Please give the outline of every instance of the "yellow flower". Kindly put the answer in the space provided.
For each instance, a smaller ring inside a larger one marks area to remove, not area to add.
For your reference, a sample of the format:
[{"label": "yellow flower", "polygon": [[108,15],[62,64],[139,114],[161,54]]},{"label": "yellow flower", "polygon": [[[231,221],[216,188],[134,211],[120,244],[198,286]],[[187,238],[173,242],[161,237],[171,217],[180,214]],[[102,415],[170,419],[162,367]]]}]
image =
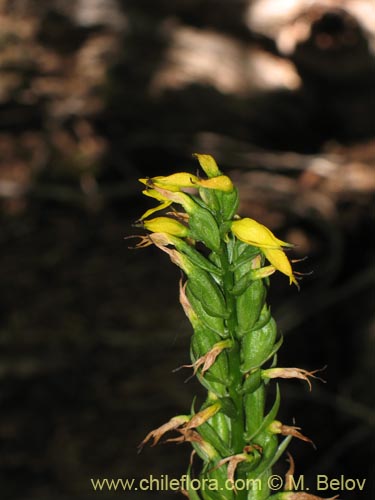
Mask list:
[{"label": "yellow flower", "polygon": [[199,182],[199,178],[192,174],[184,172],[174,174],[167,176],[160,176],[154,177],[150,179],[144,178],[139,179],[140,182],[146,185],[150,185],[171,191],[178,191],[182,188],[196,187],[198,182]]},{"label": "yellow flower", "polygon": [[182,172],[166,176],[158,176],[150,179],[144,178],[139,179],[140,182],[153,188],[159,188],[173,192],[177,192],[184,188],[194,188],[203,187],[209,189],[213,189],[226,192],[231,192],[234,188],[232,182],[229,177],[222,175],[207,179],[201,179],[191,173]]},{"label": "yellow flower", "polygon": [[156,233],[166,233],[173,236],[184,237],[188,236],[189,230],[188,228],[176,220],[171,218],[165,217],[159,217],[152,219],[143,221],[144,227],[150,231]]},{"label": "yellow flower", "polygon": [[279,239],[265,226],[250,218],[244,218],[239,220],[234,221],[231,226],[231,229],[237,238],[251,245],[259,247],[263,249],[268,248],[272,249],[284,246],[287,247],[291,247],[292,245]]},{"label": "yellow flower", "polygon": [[291,283],[298,285],[293,273],[290,263],[282,249],[282,247],[291,247],[292,245],[277,238],[268,228],[254,220],[249,218],[244,218],[231,223],[231,230],[236,237],[247,244],[260,248],[269,262],[279,271],[288,276]]}]

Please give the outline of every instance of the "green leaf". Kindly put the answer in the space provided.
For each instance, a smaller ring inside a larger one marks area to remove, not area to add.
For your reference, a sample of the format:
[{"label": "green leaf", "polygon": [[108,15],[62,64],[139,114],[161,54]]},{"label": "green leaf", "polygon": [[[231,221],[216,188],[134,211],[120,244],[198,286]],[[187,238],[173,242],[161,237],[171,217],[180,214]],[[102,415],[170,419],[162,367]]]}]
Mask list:
[{"label": "green leaf", "polygon": [[252,370],[259,368],[270,359],[275,356],[275,355],[280,348],[283,343],[283,337],[281,336],[277,342],[274,345],[271,352],[263,359],[260,361],[258,365],[253,367]]},{"label": "green leaf", "polygon": [[197,316],[204,325],[214,332],[220,335],[221,337],[226,338],[228,337],[228,333],[226,331],[223,318],[216,316],[211,315],[207,313],[198,297],[197,298],[191,289],[190,285],[190,281],[188,280],[186,288],[186,294],[191,305]]},{"label": "green leaf", "polygon": [[217,191],[213,189],[203,188],[199,188],[199,194],[201,198],[209,209],[213,212],[219,212],[220,210],[220,206],[218,198],[218,193]]},{"label": "green leaf", "polygon": [[216,220],[209,210],[198,206],[197,209],[190,213],[189,220],[189,225],[191,233],[191,237],[200,241],[201,241],[210,249],[217,252],[220,250],[220,232]]},{"label": "green leaf", "polygon": [[280,401],[281,401],[279,385],[277,383],[276,388],[276,396],[275,401],[270,411],[264,418],[261,424],[255,432],[250,435],[245,435],[245,439],[248,443],[249,442],[253,441],[255,437],[267,427],[276,418],[280,405]]},{"label": "green leaf", "polygon": [[242,357],[241,372],[246,373],[258,367],[267,359],[272,355],[273,348],[277,332],[276,323],[272,317],[266,325],[259,329],[250,331],[245,334],[242,339]]},{"label": "green leaf", "polygon": [[222,292],[210,274],[201,269],[197,269],[189,273],[188,285],[191,291],[200,301],[204,310],[210,315],[223,318],[227,318],[228,314],[226,310],[226,304]]},{"label": "green leaf", "polygon": [[217,197],[219,202],[221,214],[223,221],[227,221],[232,220],[238,209],[239,202],[239,198],[237,189],[233,189],[235,190],[229,192],[219,191],[217,193]]},{"label": "green leaf", "polygon": [[233,455],[233,450],[229,446],[225,444],[216,431],[208,422],[207,422],[199,426],[198,431],[205,441],[209,442],[219,453],[223,458],[227,456]]},{"label": "green leaf", "polygon": [[275,454],[273,459],[270,464],[270,467],[272,467],[279,459],[283,453],[284,453],[293,437],[294,436],[287,436],[281,443],[278,448],[276,454]]},{"label": "green leaf", "polygon": [[222,406],[221,405],[221,410],[224,414],[233,419],[237,418],[238,416],[237,410],[235,405],[233,401],[230,397],[222,397],[224,398],[219,398],[220,401]]},{"label": "green leaf", "polygon": [[213,263],[211,262],[193,247],[186,242],[181,239],[178,245],[178,249],[187,255],[193,264],[206,271],[216,276],[222,276],[222,270]]},{"label": "green leaf", "polygon": [[261,314],[264,305],[266,294],[266,290],[261,280],[253,281],[243,294],[236,298],[236,308],[238,328],[237,333],[241,337],[248,333],[253,329]]},{"label": "green leaf", "polygon": [[265,448],[263,449],[264,453],[263,458],[260,463],[259,465],[254,472],[254,479],[256,479],[261,478],[262,474],[268,469],[270,468],[272,463],[274,463],[275,451],[275,443],[277,442],[277,438],[274,435],[270,437],[270,440],[267,451],[267,456],[266,454],[266,450]]},{"label": "green leaf", "polygon": [[235,247],[237,258],[233,262],[230,267],[231,270],[234,271],[236,270],[253,259],[261,253],[260,249],[257,247],[251,246],[243,242],[236,240],[236,249]]},{"label": "green leaf", "polygon": [[189,465],[186,475],[187,476],[186,489],[189,495],[189,500],[201,500],[201,498],[198,494],[196,490],[191,488],[190,486],[191,480],[191,465]]},{"label": "green leaf", "polygon": [[253,372],[249,374],[244,383],[240,391],[243,394],[248,393],[252,393],[257,390],[262,383],[261,371],[258,369]]},{"label": "green leaf", "polygon": [[233,295],[236,296],[242,295],[246,290],[255,280],[250,270],[249,272],[240,278],[229,292]]}]

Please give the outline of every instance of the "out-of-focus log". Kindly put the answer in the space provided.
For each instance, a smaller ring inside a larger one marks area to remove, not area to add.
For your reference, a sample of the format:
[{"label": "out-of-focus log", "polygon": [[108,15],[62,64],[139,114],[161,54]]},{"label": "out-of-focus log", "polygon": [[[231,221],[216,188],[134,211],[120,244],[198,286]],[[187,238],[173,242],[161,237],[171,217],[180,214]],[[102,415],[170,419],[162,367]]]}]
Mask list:
[{"label": "out-of-focus log", "polygon": [[261,216],[266,217],[269,210],[278,210],[285,213],[297,213],[304,216],[313,210],[328,219],[337,216],[337,207],[342,201],[363,205],[369,204],[375,190],[375,141],[355,145],[348,147],[330,145],[319,155],[306,155],[293,152],[269,152],[227,137],[211,134],[202,134],[197,137],[196,150],[210,152],[226,170],[233,169],[232,176],[239,187],[244,210],[261,210]]}]

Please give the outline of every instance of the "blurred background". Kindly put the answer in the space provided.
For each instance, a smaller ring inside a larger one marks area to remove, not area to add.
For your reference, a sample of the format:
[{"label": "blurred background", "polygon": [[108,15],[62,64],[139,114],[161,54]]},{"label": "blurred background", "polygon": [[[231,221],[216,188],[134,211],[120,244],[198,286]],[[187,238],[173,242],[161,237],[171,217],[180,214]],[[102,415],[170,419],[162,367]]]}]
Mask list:
[{"label": "blurred background", "polygon": [[[203,393],[195,381],[184,382],[189,373],[171,371],[188,361],[190,328],[178,303],[178,270],[153,248],[132,252],[123,238],[135,231],[130,224],[153,202],[142,199],[139,177],[168,174],[177,170],[197,171],[192,152],[213,154],[222,169],[233,178],[241,193],[240,213],[266,223],[279,237],[295,244],[294,258],[310,257],[294,267],[305,274],[299,294],[283,276],[275,276],[270,293],[271,306],[285,340],[279,355],[280,366],[298,366],[310,370],[327,366],[322,375],[328,383],[315,382],[313,391],[296,381],[282,383],[281,421],[292,426],[294,421],[317,444],[317,451],[305,443],[293,441],[290,450],[296,462],[296,474],[305,474],[307,484],[313,490],[317,473],[336,477],[367,478],[366,490],[342,493],[344,499],[371,498],[370,483],[373,472],[374,317],[375,65],[375,6],[372,0],[315,1],[295,0],[37,0],[0,0],[0,202],[1,208],[0,431],[0,488],[2,499],[82,499],[108,496],[91,491],[90,477],[139,478],[165,474],[178,478],[187,470],[190,446],[168,444],[135,452],[146,433],[177,414],[187,413],[194,395]],[[170,492],[116,493],[126,498],[180,497]]]}]

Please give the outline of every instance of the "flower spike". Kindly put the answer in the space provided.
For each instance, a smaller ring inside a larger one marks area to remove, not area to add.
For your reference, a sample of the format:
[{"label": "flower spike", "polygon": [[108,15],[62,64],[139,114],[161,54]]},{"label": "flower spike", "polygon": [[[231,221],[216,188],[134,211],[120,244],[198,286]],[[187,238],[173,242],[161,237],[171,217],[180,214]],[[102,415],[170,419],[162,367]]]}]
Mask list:
[{"label": "flower spike", "polygon": [[[192,500],[234,500],[238,497],[255,500],[324,500],[305,491],[295,491],[293,458],[289,456],[290,466],[285,478],[284,491],[272,492],[269,480],[272,476],[273,466],[286,450],[293,436],[313,445],[312,440],[302,434],[299,427],[285,425],[277,419],[281,397],[278,383],[274,402],[269,401],[269,389],[275,379],[299,379],[305,381],[311,390],[311,380],[317,378],[317,370],[309,371],[294,367],[277,367],[278,351],[283,341],[267,300],[268,284],[274,272],[279,271],[298,287],[297,280],[300,274],[291,268],[295,261],[288,259],[286,250],[293,245],[278,238],[266,226],[248,217],[240,218],[237,214],[239,203],[238,192],[230,178],[222,173],[212,156],[204,154],[194,154],[205,175],[193,174],[184,171],[165,176],[139,179],[144,186],[144,195],[155,200],[156,206],[147,210],[138,221],[137,227],[143,228],[148,234],[128,237],[140,239],[134,248],[143,248],[153,245],[168,255],[172,263],[181,268],[180,291],[180,303],[193,329],[190,345],[191,364],[183,365],[193,369],[193,374],[206,391],[206,397],[195,410],[195,398],[188,414],[175,416],[159,427],[149,432],[139,447],[140,451],[147,442],[153,446],[161,441],[178,443],[189,442],[202,463],[197,491],[193,482],[191,461],[186,475],[187,483],[179,487]],[[208,480],[208,488],[202,487],[201,479]],[[246,491],[240,491],[239,484],[246,484]],[[163,210],[162,216],[152,215]]]}]

